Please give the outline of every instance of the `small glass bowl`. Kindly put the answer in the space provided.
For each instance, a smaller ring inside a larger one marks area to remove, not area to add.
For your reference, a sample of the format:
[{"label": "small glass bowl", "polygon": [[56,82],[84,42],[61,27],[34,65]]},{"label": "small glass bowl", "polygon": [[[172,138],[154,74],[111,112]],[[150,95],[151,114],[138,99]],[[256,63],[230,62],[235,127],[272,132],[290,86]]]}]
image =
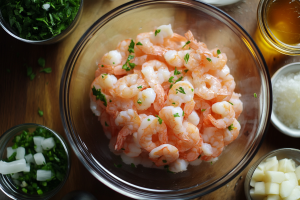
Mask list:
[{"label": "small glass bowl", "polygon": [[251,179],[254,172],[258,165],[262,162],[271,157],[276,156],[278,160],[286,158],[291,159],[292,159],[295,161],[296,165],[300,165],[300,159],[299,161],[300,155],[300,150],[291,148],[281,148],[283,149],[278,149],[270,152],[265,155],[255,162],[251,168],[249,170],[246,176],[244,184],[244,189],[247,200],[252,200],[251,196],[250,195],[250,188],[251,190],[250,183]]},{"label": "small glass bowl", "polygon": [[[277,117],[274,111],[273,112],[274,107],[272,110],[271,119],[271,121],[275,128],[276,128],[281,132],[291,137],[300,138],[300,130],[291,128],[282,123]],[[278,70],[272,77],[271,82],[272,80],[272,82],[273,87],[275,83],[280,76],[285,74],[299,72],[300,70],[300,62],[295,62],[297,63],[293,63],[286,65]]]},{"label": "small glass bowl", "polygon": [[77,14],[72,23],[63,31],[59,34],[53,37],[47,39],[41,40],[30,40],[19,37],[18,35],[10,26],[5,20],[2,15],[1,10],[0,11],[0,24],[3,29],[10,35],[15,38],[23,42],[40,45],[51,44],[57,43],[67,37],[70,33],[74,31],[74,30],[78,24],[82,14],[83,6],[83,0],[81,0],[80,6]]},{"label": "small glass bowl", "polygon": [[267,8],[269,4],[270,3],[274,1],[272,0],[260,0],[258,7],[257,14],[257,20],[259,29],[265,41],[279,52],[283,54],[294,56],[300,55],[300,46],[298,45],[289,45],[284,43],[277,39],[270,29],[269,28],[267,21]]},{"label": "small glass bowl", "polygon": [[65,177],[57,187],[51,191],[45,193],[41,195],[36,195],[26,194],[19,189],[17,189],[10,178],[9,178],[5,175],[0,174],[0,188],[2,191],[4,193],[9,197],[16,200],[45,200],[49,199],[55,195],[58,191],[60,191],[63,186],[67,180],[69,175],[71,164],[70,156],[70,152],[67,144],[63,137],[54,131],[42,125],[31,123],[24,123],[26,124],[21,124],[13,127],[6,131],[0,138],[0,160],[3,160],[3,158],[6,158],[6,150],[7,146],[11,146],[13,138],[17,135],[19,135],[23,130],[27,129],[31,130],[35,130],[35,128],[40,127],[46,129],[55,135],[57,139],[59,139],[65,149],[68,160],[68,169],[66,173]]}]

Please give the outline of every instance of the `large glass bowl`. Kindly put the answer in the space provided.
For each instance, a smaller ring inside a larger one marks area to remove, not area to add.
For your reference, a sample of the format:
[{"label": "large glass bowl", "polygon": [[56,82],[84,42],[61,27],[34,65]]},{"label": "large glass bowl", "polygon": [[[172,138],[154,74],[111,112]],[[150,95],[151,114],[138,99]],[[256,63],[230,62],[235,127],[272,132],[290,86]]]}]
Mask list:
[{"label": "large glass bowl", "polygon": [[[225,13],[217,8],[207,4],[191,0],[177,1],[145,1],[129,2],[107,13],[93,24],[76,44],[67,62],[62,76],[60,92],[60,103],[61,115],[65,131],[73,149],[78,157],[84,165],[96,178],[109,187],[116,191],[132,198],[155,199],[172,198],[181,199],[197,197],[208,193],[226,184],[242,171],[255,155],[260,145],[269,122],[271,110],[271,85],[269,73],[261,53],[251,38],[240,25]],[[106,137],[99,122],[90,109],[89,91],[98,62],[105,53],[116,48],[118,42],[127,38],[135,38],[138,33],[150,31],[161,24],[171,24],[175,33],[184,34],[187,30],[191,30],[197,39],[206,43],[211,50],[217,46],[228,55],[228,64],[236,82],[236,92],[241,93],[245,109],[239,119],[242,127],[238,138],[231,144],[227,146],[217,162],[212,165],[204,162],[199,166],[189,166],[187,171],[175,174],[168,173],[164,170],[144,168],[140,165],[136,168],[123,164],[121,169],[113,165],[122,163],[121,158],[111,153],[108,147],[109,141]]]}]

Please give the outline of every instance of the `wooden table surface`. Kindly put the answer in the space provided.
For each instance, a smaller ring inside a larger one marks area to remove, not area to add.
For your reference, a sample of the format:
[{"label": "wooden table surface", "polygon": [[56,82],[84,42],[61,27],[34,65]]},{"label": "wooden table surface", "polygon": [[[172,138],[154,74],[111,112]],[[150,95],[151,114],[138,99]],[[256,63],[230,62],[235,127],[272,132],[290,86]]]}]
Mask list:
[{"label": "wooden table surface", "polygon": [[[88,27],[101,16],[110,10],[128,1],[125,0],[85,0],[82,18],[77,28],[73,33],[60,43],[46,46],[37,46],[24,43],[17,40],[8,35],[3,29],[0,29],[0,119],[0,135],[13,126],[24,123],[36,123],[44,125],[64,135],[63,127],[61,122],[59,104],[59,89],[61,77],[65,64],[70,53],[76,43]],[[257,31],[256,14],[257,7],[259,0],[244,0],[233,5],[227,6],[221,8],[239,22],[254,39],[263,53],[271,75],[279,68],[284,65],[293,62],[300,61],[300,57],[296,57],[286,56],[266,48],[262,43]],[[197,198],[202,200],[223,199],[221,200],[245,199],[243,187],[244,179],[249,167],[261,156],[274,149],[287,147],[298,148],[299,139],[291,138],[282,134],[270,125],[266,136],[256,156],[244,171],[229,183],[221,188],[205,196]],[[81,190],[90,192],[98,199],[130,199],[112,190],[94,178],[85,168],[72,151],[72,166],[69,178],[63,188],[53,199],[60,199],[68,193],[75,190]],[[39,73],[40,68],[37,63],[38,57],[42,57],[46,59],[46,67],[52,67],[52,74]],[[31,66],[36,74],[36,78],[32,81],[26,76],[26,65]],[[0,190],[0,200],[9,200]],[[40,117],[38,114],[38,108],[44,111],[44,116]]]}]

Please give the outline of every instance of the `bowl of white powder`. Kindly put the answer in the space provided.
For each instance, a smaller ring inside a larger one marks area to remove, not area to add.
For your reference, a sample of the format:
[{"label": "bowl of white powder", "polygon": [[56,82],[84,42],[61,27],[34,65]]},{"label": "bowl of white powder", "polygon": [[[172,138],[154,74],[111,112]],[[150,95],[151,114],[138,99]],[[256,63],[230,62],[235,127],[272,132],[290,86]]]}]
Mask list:
[{"label": "bowl of white powder", "polygon": [[272,80],[273,98],[273,108],[271,116],[271,121],[274,126],[280,131],[285,134],[292,137],[300,137],[300,62],[292,63],[285,66],[278,70],[272,77],[271,82]]}]

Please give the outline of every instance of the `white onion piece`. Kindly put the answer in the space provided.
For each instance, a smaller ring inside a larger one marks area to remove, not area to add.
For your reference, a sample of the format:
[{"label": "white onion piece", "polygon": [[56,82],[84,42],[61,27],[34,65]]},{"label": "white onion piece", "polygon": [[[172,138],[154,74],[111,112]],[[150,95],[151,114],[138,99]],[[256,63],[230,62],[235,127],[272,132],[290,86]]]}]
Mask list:
[{"label": "white onion piece", "polygon": [[25,158],[28,164],[29,163],[35,163],[34,160],[33,155],[31,154],[29,154],[25,156]]},{"label": "white onion piece", "polygon": [[36,144],[35,151],[38,153],[42,153],[43,151],[43,149],[41,145],[37,146]]},{"label": "white onion piece", "polygon": [[19,185],[22,187],[27,187],[28,185],[25,181],[21,181],[23,182]]},{"label": "white onion piece", "polygon": [[24,159],[25,153],[25,148],[23,147],[18,147],[17,149],[17,153],[15,158],[17,159],[15,160]]},{"label": "white onion piece", "polygon": [[20,173],[14,173],[11,175],[12,179],[18,179],[20,177]]},{"label": "white onion piece", "polygon": [[37,170],[37,181],[45,181],[51,178],[51,171],[49,170]]},{"label": "white onion piece", "polygon": [[9,158],[13,153],[17,151],[17,149],[12,149],[12,147],[7,147],[7,158]]},{"label": "white onion piece", "polygon": [[24,170],[22,171],[25,172],[30,172],[30,164],[28,163],[26,163],[26,166]]},{"label": "white onion piece", "polygon": [[55,146],[55,142],[53,138],[51,137],[49,138],[48,138],[44,140],[43,140],[41,144],[43,149],[46,150],[48,150],[54,147]]},{"label": "white onion piece", "polygon": [[45,138],[40,136],[36,136],[34,137],[33,138],[34,144],[37,146],[41,146],[41,144],[44,139]]},{"label": "white onion piece", "polygon": [[34,159],[36,164],[38,165],[42,165],[46,163],[45,159],[42,153],[37,153],[35,154],[34,155]]},{"label": "white onion piece", "polygon": [[25,159],[22,159],[18,160],[11,162],[8,163],[3,161],[0,161],[0,173],[3,174],[10,174],[19,172],[23,171],[26,167],[26,163]]}]

